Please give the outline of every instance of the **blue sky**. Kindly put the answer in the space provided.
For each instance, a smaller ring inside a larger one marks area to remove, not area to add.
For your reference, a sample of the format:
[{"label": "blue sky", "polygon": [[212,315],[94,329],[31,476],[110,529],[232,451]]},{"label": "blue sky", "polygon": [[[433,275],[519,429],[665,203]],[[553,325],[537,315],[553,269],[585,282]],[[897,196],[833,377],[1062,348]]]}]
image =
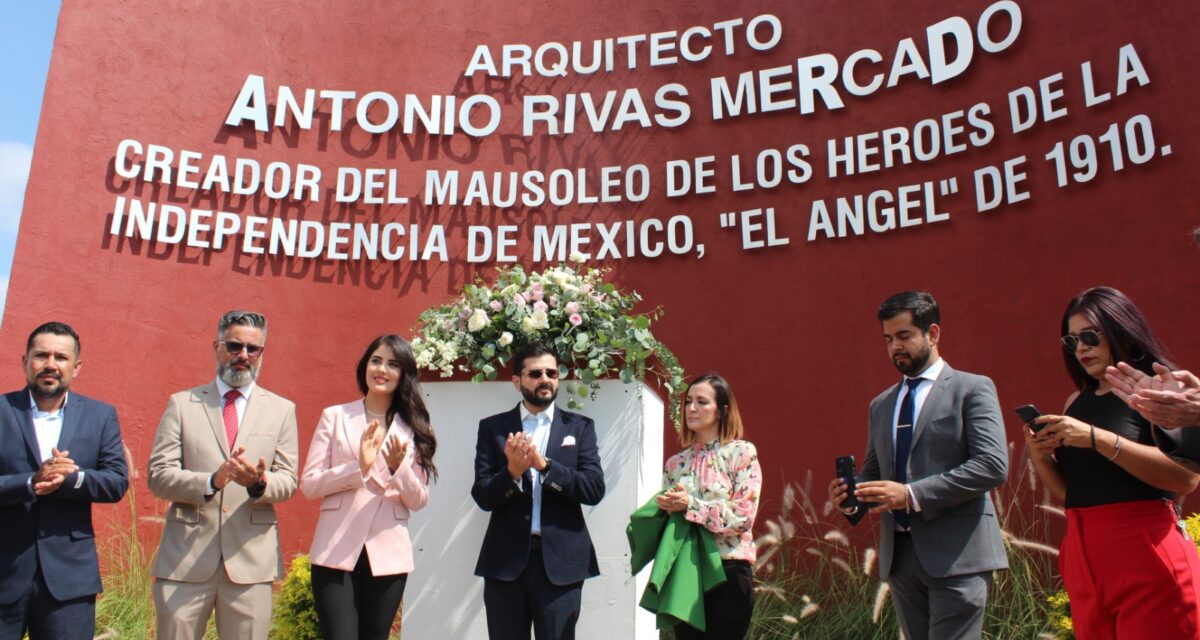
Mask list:
[{"label": "blue sky", "polygon": [[0,101],[0,306],[6,296],[22,202],[32,154],[60,5],[60,0],[29,0],[31,1],[5,3],[0,20],[0,86],[4,86],[3,97]]}]

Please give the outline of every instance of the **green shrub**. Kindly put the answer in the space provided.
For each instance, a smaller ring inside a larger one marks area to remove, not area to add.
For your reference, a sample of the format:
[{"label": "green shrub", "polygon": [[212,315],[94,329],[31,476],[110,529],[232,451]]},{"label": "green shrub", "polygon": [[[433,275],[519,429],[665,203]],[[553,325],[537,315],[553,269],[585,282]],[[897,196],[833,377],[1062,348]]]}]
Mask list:
[{"label": "green shrub", "polygon": [[289,640],[320,640],[321,636],[313,596],[311,581],[311,569],[307,555],[300,554],[294,558],[284,579],[275,600],[271,637]]}]

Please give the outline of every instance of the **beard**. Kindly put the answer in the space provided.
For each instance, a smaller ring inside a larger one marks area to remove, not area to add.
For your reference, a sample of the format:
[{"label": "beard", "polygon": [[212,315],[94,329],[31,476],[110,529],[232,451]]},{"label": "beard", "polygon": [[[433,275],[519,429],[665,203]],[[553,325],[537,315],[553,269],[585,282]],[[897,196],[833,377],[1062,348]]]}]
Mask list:
[{"label": "beard", "polygon": [[928,364],[931,357],[932,352],[931,348],[927,345],[924,350],[914,356],[910,356],[906,362],[902,362],[893,357],[893,363],[900,372],[905,376],[912,377],[924,370]]},{"label": "beard", "polygon": [[[530,405],[538,407],[546,407],[554,403],[557,397],[557,389],[547,383],[543,383],[538,385],[532,390],[522,387],[521,392],[523,397]],[[538,396],[538,391],[544,388],[551,389],[552,393],[547,397]]]},{"label": "beard", "polygon": [[218,364],[217,373],[219,378],[229,386],[235,388],[240,388],[247,385],[252,382],[256,381],[261,362],[253,362],[244,370],[235,369],[232,362],[228,363]]},{"label": "beard", "polygon": [[35,379],[35,382],[28,385],[29,390],[33,394],[35,398],[46,399],[50,399],[60,397],[69,390],[69,383],[64,384],[61,380],[61,375],[55,376],[54,380],[57,383],[52,387],[45,387],[38,383],[41,379],[39,373],[39,378]]}]

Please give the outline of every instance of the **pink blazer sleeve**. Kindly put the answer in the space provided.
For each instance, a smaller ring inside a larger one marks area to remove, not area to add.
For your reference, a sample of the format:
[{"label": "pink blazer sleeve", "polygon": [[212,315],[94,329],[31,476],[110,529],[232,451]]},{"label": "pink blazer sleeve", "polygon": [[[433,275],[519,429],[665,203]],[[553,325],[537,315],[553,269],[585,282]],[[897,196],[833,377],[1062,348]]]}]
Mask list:
[{"label": "pink blazer sleeve", "polygon": [[333,406],[324,410],[312,439],[300,482],[300,490],[308,499],[319,499],[335,493],[364,487],[365,483],[358,461],[357,442],[348,442],[344,414],[340,406]]}]

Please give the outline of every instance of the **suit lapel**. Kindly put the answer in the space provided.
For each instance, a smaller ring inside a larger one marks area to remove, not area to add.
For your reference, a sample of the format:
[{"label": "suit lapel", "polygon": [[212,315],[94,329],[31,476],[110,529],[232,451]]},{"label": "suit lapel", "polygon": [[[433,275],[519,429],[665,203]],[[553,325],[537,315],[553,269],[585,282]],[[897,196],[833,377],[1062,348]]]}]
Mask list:
[{"label": "suit lapel", "polygon": [[72,440],[80,422],[80,412],[77,398],[73,404],[68,394],[68,399],[64,407],[62,418],[63,422],[62,427],[57,445],[59,451],[69,450],[69,444]]},{"label": "suit lapel", "polygon": [[935,415],[940,414],[936,409],[942,400],[947,397],[945,391],[953,375],[953,371],[948,364],[944,364],[941,373],[933,382],[929,392],[922,404],[921,409],[916,421],[911,446],[915,447],[920,437]]},{"label": "suit lapel", "polygon": [[26,443],[33,460],[37,463],[42,462],[41,456],[31,415],[31,410],[29,394],[27,390],[23,392],[17,392],[16,397],[10,396],[10,407],[14,416],[14,421]]},{"label": "suit lapel", "polygon": [[[505,439],[510,434],[514,433],[519,434],[524,432],[523,423],[520,408],[520,403],[509,412],[509,417]],[[523,481],[521,485],[523,492],[532,495],[532,476],[530,471],[526,470],[523,474]],[[503,452],[504,443],[503,441],[499,443]]]},{"label": "suit lapel", "polygon": [[365,404],[356,404],[353,410],[347,413],[343,426],[343,436],[350,446],[350,450],[358,453],[360,449],[362,437],[369,421],[365,411]]},{"label": "suit lapel", "polygon": [[222,409],[222,400],[219,394],[217,385],[214,380],[200,390],[199,399],[209,420],[212,433],[225,457],[229,456],[230,452],[225,431]]},{"label": "suit lapel", "polygon": [[562,412],[556,407],[550,429],[546,444],[546,451],[543,453],[544,457],[551,458],[558,454],[562,442],[566,434],[567,426],[563,419]]},{"label": "suit lapel", "polygon": [[893,432],[895,411],[896,404],[901,384],[898,383],[892,388],[885,401],[877,406],[874,422],[876,426],[876,437],[880,445],[876,450],[883,454],[878,456],[878,461],[880,465],[880,477],[884,479],[890,479],[894,477],[894,462],[895,456]]},{"label": "suit lapel", "polygon": [[[246,408],[238,425],[237,435],[235,439],[235,447],[244,446],[244,439],[251,430],[251,426],[255,424],[255,421],[262,410],[262,397],[266,395],[256,383],[247,400]],[[224,423],[222,415],[222,429]]]}]

